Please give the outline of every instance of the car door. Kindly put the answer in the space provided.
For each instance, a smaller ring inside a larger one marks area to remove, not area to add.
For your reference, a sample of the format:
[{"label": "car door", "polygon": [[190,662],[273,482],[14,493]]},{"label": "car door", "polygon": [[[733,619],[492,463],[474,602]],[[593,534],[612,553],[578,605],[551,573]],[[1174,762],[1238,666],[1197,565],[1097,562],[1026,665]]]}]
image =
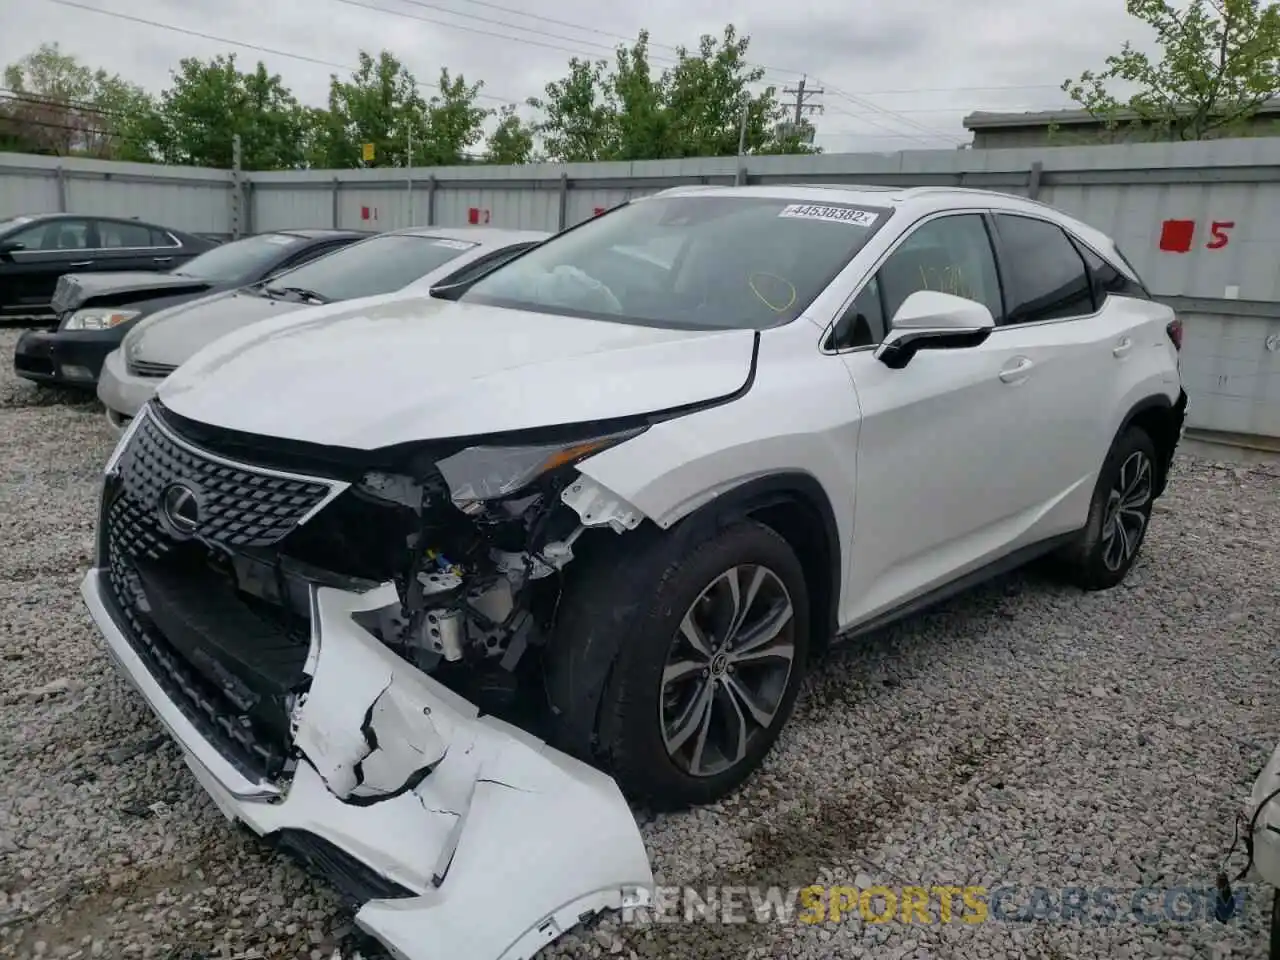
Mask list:
[{"label": "car door", "polygon": [[99,250],[95,252],[94,272],[134,271],[163,271],[172,269],[176,262],[175,255],[180,249],[173,240],[166,246],[156,246],[159,240],[166,239],[147,225],[134,221],[101,218],[96,221]]},{"label": "car door", "polygon": [[1084,525],[1096,477],[1110,441],[1116,363],[1111,348],[1125,336],[1116,326],[1123,311],[1106,308],[1105,298],[1096,297],[1090,272],[1080,251],[1057,222],[1025,213],[996,212],[992,220],[1006,298],[1006,315],[991,338],[1015,353],[1020,368],[1006,391],[1008,401],[1023,410],[1027,419],[1022,438],[1027,452],[1007,474],[1009,489],[1028,519],[1024,540],[1031,541],[1071,532]]},{"label": "car door", "polygon": [[875,347],[891,327],[894,313],[910,294],[922,289],[949,293],[982,303],[999,319],[1005,311],[987,217],[978,210],[934,215],[918,223],[886,254],[836,326],[835,347],[852,378],[861,412],[854,497],[854,554],[840,617],[843,624],[864,623],[1007,553],[1025,525],[1008,468],[1018,475],[1027,456],[1029,411],[1007,379],[1007,371],[1017,367],[1019,344],[993,335],[977,347],[920,350],[902,369],[892,369],[875,357]]},{"label": "car door", "polygon": [[3,301],[3,315],[9,317],[49,315],[49,304],[58,279],[63,273],[87,270],[93,267],[95,237],[90,219],[59,218],[35,222],[30,226],[11,233],[6,239],[23,246],[2,255],[4,262],[0,277],[6,289]]}]

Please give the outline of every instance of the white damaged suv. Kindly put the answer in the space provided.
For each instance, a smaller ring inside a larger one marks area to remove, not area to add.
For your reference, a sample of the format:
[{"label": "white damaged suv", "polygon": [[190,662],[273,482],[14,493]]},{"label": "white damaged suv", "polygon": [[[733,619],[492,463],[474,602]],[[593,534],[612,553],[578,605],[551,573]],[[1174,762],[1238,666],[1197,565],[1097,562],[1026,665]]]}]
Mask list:
[{"label": "white damaged suv", "polygon": [[1181,434],[1186,402],[1179,378],[1180,327],[1105,235],[1049,207],[1009,195],[956,189],[771,186],[677,189],[632,202],[556,236],[479,279],[414,300],[271,319],[226,336],[183,364],[130,426],[106,467],[97,556],[82,591],[115,659],[178,740],[195,774],[226,813],[320,867],[361,906],[356,921],[406,958],[528,956],[589,912],[643,899],[653,880],[626,799],[663,808],[715,801],[758,767],[792,709],[806,666],[834,640],[864,633],[999,571],[1047,554],[1086,590],[1117,585],[1135,561]]}]

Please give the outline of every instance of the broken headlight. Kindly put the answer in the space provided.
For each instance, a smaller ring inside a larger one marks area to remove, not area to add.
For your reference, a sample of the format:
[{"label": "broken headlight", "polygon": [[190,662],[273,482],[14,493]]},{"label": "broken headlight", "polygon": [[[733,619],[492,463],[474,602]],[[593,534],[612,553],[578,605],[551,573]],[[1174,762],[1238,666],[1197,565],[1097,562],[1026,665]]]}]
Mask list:
[{"label": "broken headlight", "polygon": [[484,502],[503,498],[519,492],[539,478],[577,463],[586,458],[634,437],[647,428],[642,427],[569,442],[523,446],[472,446],[441,460],[436,465],[449,488],[453,503],[465,513],[471,514],[481,509]]}]

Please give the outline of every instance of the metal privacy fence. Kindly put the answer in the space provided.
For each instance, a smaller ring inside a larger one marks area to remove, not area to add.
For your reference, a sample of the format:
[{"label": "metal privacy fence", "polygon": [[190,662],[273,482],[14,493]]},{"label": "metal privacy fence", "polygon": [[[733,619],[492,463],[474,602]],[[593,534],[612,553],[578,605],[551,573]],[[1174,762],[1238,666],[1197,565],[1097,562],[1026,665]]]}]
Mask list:
[{"label": "metal privacy fence", "polygon": [[966,186],[1021,194],[1052,204],[1112,234],[1154,291],[1181,312],[1186,322],[1184,376],[1191,399],[1189,422],[1193,427],[1227,433],[1280,438],[1280,137],[1186,143],[775,157],[719,158],[619,163],[251,173],[0,154],[0,215],[52,211],[138,217],[193,231],[230,236],[288,227],[345,227],[383,230],[415,225],[463,226],[469,223],[553,231],[574,224],[619,203],[677,185],[796,182]]}]

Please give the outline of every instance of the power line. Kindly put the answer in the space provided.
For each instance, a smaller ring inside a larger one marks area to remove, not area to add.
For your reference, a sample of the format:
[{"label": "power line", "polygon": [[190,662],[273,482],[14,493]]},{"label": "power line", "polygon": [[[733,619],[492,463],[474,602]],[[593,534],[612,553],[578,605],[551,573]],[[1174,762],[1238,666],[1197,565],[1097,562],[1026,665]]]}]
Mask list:
[{"label": "power line", "polygon": [[[223,37],[146,18],[104,9],[71,0],[47,0],[52,3],[146,26],[294,60],[342,70],[355,70],[351,65]],[[479,35],[578,55],[586,53],[580,48],[572,48],[494,32],[378,6],[358,0],[334,0],[346,5]],[[832,86],[833,93],[864,109],[871,110],[934,137],[943,134],[906,118],[907,111],[887,109]],[[594,28],[530,14],[484,0],[462,0],[476,5],[611,37],[623,36]],[[501,21],[463,13],[421,0],[401,0],[407,4],[506,26]],[[525,28],[529,32],[568,42],[604,47],[601,43]],[[805,76],[799,72],[743,60],[746,65],[770,72]],[[521,106],[521,101],[481,92],[480,98],[515,106]],[[416,81],[419,86],[438,90],[440,85],[427,81]],[[679,60],[651,54],[651,59],[673,63]],[[956,88],[952,89],[1032,89],[1028,87]],[[680,47],[651,42],[651,45],[679,51]],[[924,87],[919,91],[881,91],[885,93],[924,92]],[[946,88],[934,88],[940,92]]]},{"label": "power line", "polygon": [[[100,8],[70,0],[45,0],[45,2],[98,14],[125,21],[224,44],[340,70],[353,71],[357,69],[351,65],[231,39],[149,19]],[[519,101],[481,92],[478,97],[518,106]],[[426,81],[417,80],[417,86],[439,90],[439,85]]]},{"label": "power line", "polygon": [[848,93],[833,85],[828,84],[833,94],[851,103],[855,106],[893,118],[903,124],[932,137],[938,137],[941,132],[917,122],[911,118],[894,111],[883,108],[876,104]]},{"label": "power line", "polygon": [[977,86],[958,86],[943,88],[920,88],[888,90],[853,91],[854,95],[865,96],[900,95],[927,93],[970,92],[983,91],[1017,91],[1037,89],[1046,89],[1061,90],[1061,84],[1017,84],[1013,85]]}]

